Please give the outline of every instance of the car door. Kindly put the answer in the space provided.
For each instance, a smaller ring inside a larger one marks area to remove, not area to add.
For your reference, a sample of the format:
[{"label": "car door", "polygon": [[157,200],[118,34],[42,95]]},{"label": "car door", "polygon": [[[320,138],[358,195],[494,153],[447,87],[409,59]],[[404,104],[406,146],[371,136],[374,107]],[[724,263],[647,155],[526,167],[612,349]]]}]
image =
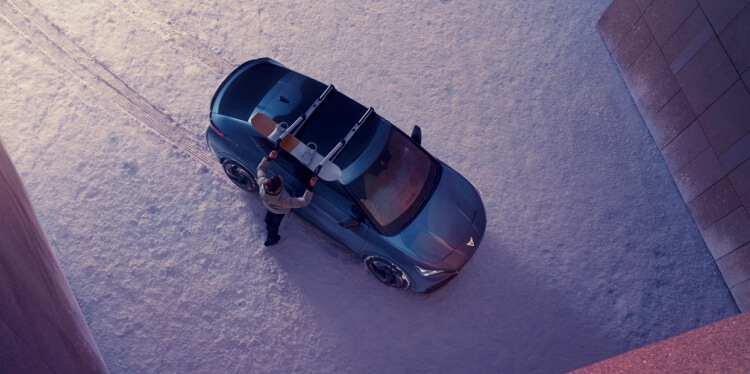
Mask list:
[{"label": "car door", "polygon": [[327,182],[320,180],[314,189],[315,194],[310,205],[300,210],[300,214],[318,228],[354,252],[359,254],[369,228],[358,214],[358,208],[339,187],[337,182]]},{"label": "car door", "polygon": [[[337,181],[331,182],[320,180],[313,189],[314,194],[311,203],[306,207],[294,210],[296,213],[325,233],[356,253],[359,253],[369,228],[358,215],[358,209],[355,204],[342,189]],[[270,165],[270,174],[280,174],[284,177],[286,190],[294,197],[302,196],[313,174],[310,170],[287,152],[280,150],[276,159]]]}]

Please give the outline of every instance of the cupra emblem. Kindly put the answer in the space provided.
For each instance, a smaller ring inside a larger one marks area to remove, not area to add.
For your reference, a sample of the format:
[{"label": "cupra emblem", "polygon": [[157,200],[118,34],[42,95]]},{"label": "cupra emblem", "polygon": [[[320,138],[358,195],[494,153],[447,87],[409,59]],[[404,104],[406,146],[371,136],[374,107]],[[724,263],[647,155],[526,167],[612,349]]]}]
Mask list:
[{"label": "cupra emblem", "polygon": [[475,245],[473,239],[473,237],[470,237],[470,241],[469,239],[468,243],[465,243],[469,246],[474,247]]}]

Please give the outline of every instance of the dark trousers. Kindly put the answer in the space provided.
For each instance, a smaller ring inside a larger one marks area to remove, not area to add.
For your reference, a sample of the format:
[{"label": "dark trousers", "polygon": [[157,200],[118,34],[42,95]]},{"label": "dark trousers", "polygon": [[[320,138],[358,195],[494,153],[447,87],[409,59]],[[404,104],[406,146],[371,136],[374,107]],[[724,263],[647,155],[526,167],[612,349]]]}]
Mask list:
[{"label": "dark trousers", "polygon": [[284,214],[277,214],[267,211],[265,218],[265,222],[267,226],[268,235],[267,238],[272,239],[278,235],[279,226],[281,222],[284,217]]}]

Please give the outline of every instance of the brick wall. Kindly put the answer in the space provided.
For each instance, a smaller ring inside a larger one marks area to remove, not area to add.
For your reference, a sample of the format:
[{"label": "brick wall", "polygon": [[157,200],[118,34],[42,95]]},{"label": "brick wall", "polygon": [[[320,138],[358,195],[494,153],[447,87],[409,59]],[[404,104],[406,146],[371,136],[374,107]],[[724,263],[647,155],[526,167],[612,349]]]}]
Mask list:
[{"label": "brick wall", "polygon": [[660,150],[689,209],[741,310],[750,311],[750,0],[614,0],[599,21],[598,27],[656,143]]}]

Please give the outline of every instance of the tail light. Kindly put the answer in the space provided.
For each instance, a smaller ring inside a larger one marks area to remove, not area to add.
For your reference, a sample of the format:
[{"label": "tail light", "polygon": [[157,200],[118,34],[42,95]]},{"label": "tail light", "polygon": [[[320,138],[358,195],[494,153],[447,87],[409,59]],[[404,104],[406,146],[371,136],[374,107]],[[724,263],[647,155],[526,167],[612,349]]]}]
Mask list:
[{"label": "tail light", "polygon": [[223,137],[224,137],[224,133],[212,122],[214,121],[210,121],[210,127],[219,135]]}]

